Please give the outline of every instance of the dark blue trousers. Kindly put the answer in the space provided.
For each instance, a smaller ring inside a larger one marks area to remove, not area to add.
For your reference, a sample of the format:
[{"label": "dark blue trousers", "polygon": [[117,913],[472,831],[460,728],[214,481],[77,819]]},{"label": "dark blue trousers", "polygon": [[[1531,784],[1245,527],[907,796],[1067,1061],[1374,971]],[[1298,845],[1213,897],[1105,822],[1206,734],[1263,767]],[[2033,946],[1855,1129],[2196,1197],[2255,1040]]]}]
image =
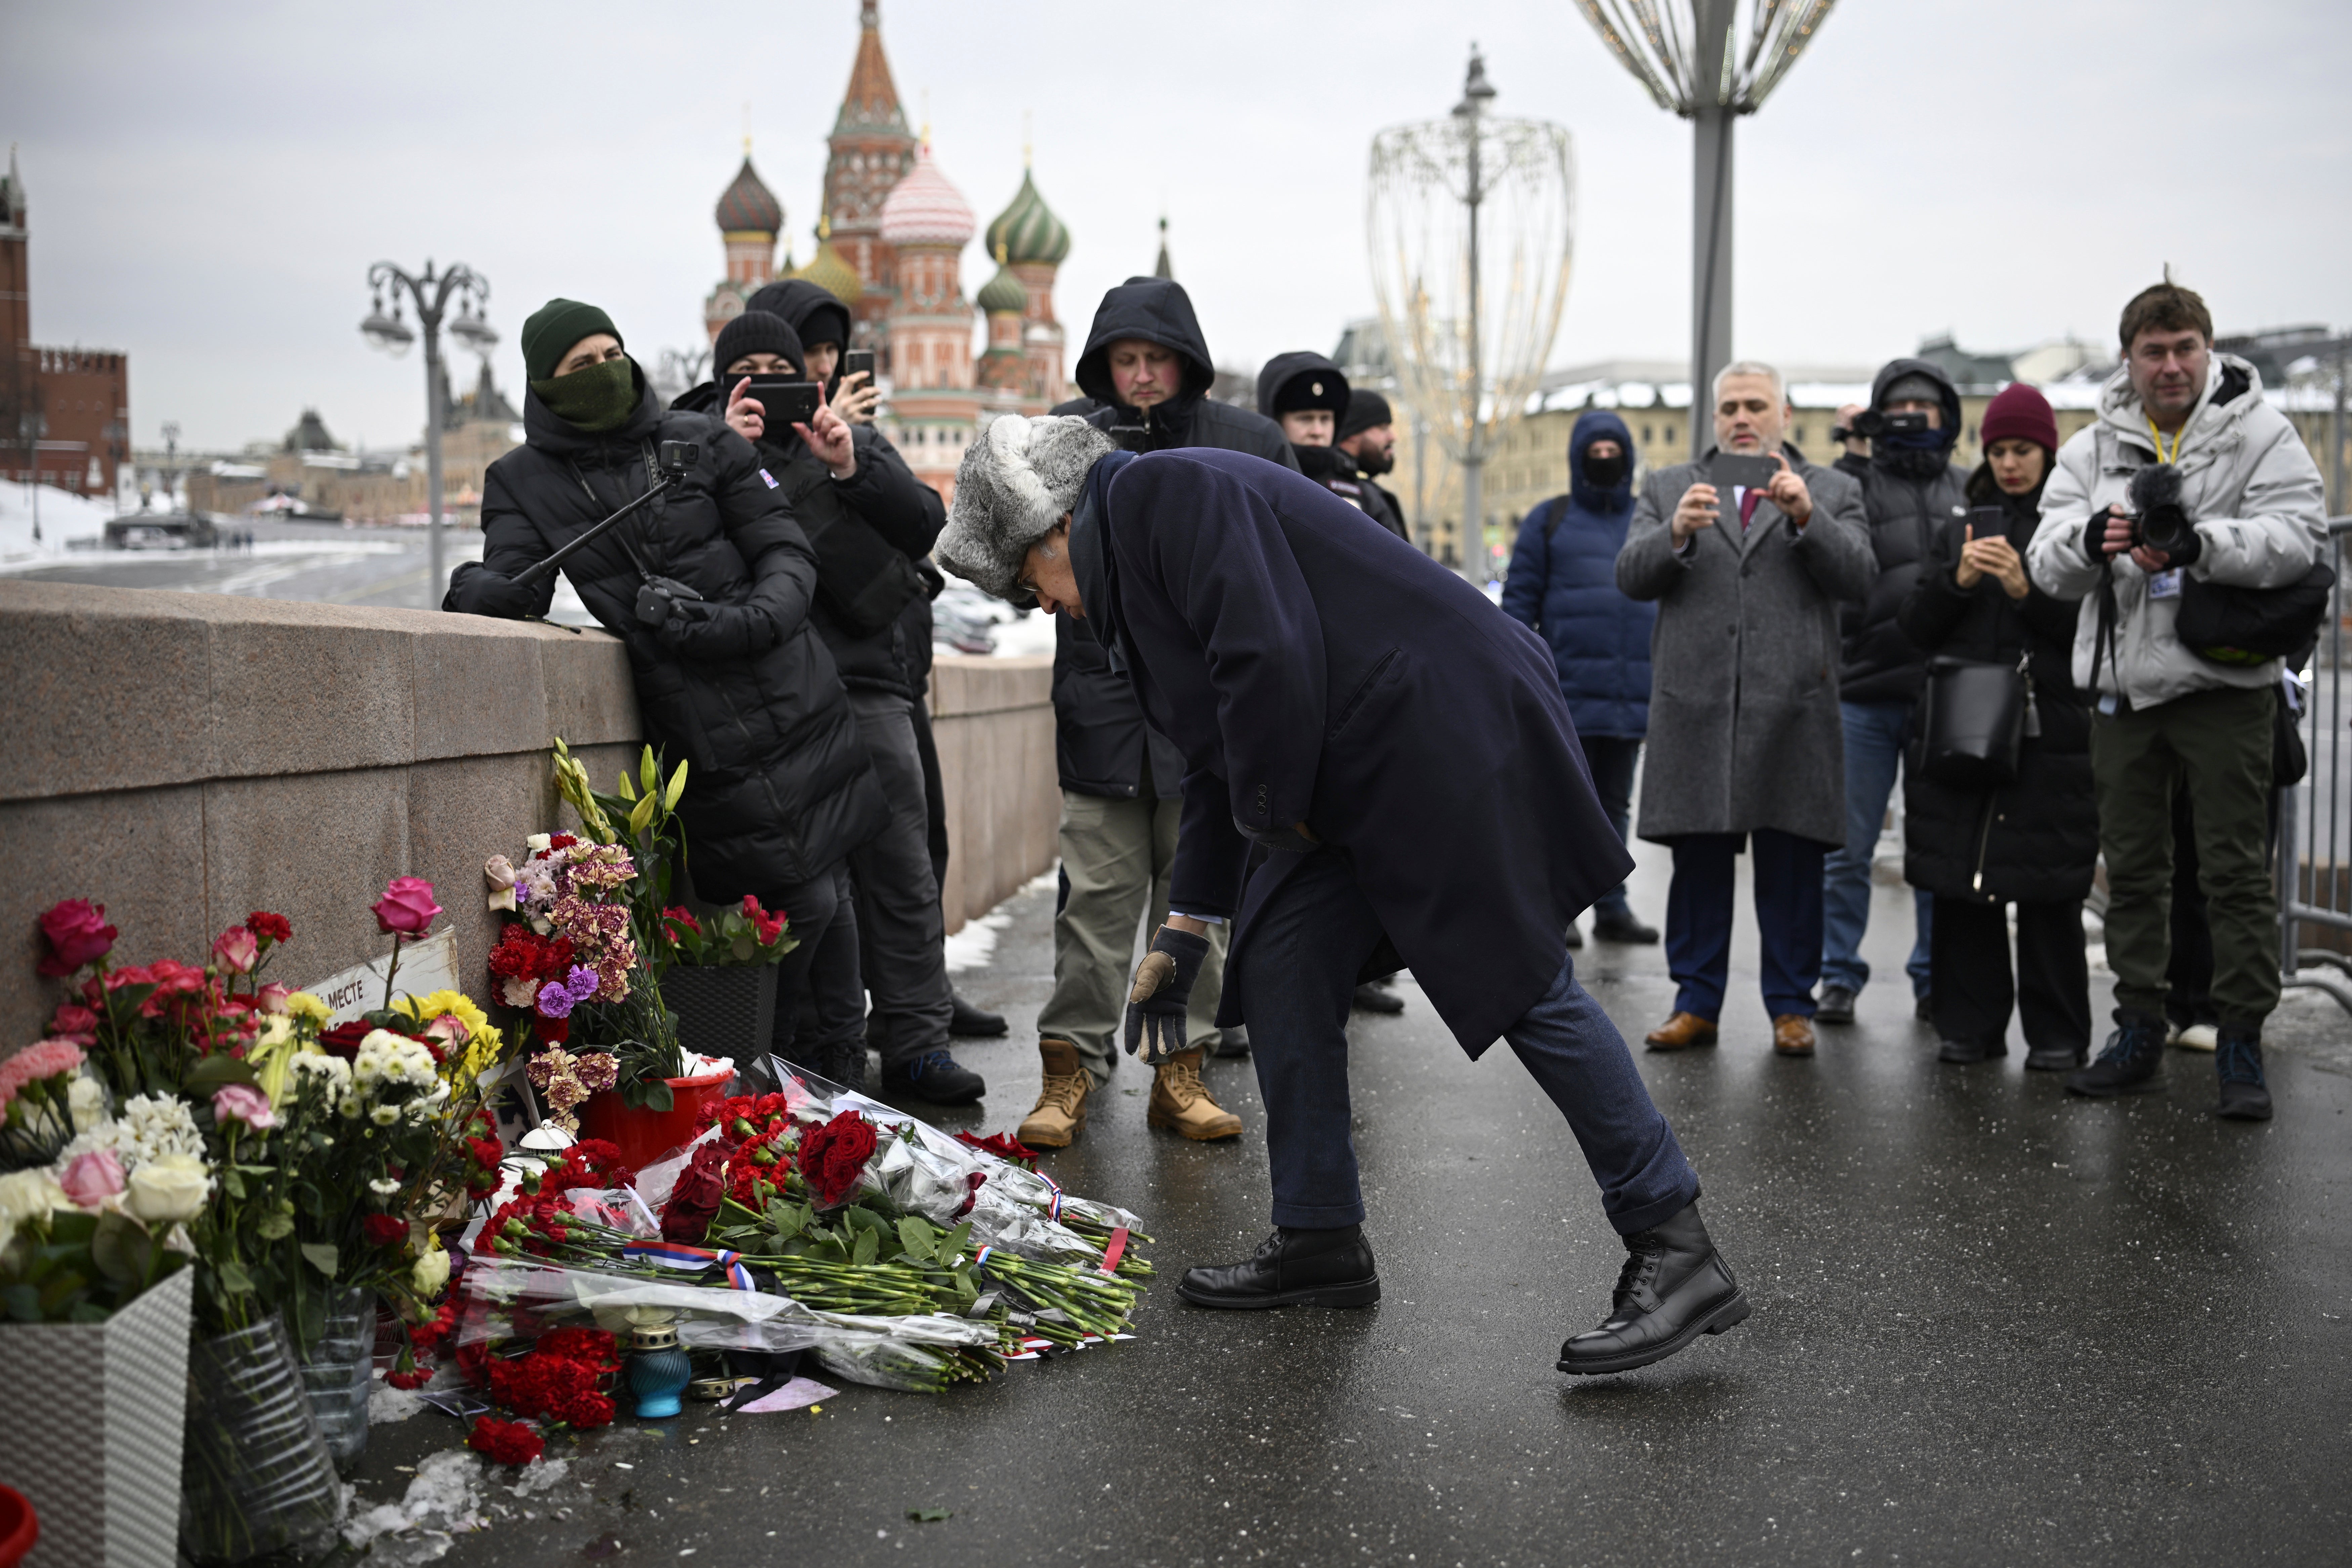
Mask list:
[{"label": "dark blue trousers", "polygon": [[[1346,1026],[1356,977],[1380,942],[1381,922],[1357,886],[1351,860],[1341,851],[1316,851],[1278,889],[1251,928],[1242,974],[1242,1004],[1265,1110],[1276,1226],[1326,1229],[1360,1223],[1364,1215],[1350,1128]],[[1505,1032],[1507,1042],[1566,1118],[1601,1188],[1605,1213],[1618,1232],[1630,1235],[1666,1220],[1698,1196],[1698,1182],[1664,1118],[1653,1104],[1618,1029],[1577,982],[1566,954],[1551,990]]]},{"label": "dark blue trousers", "polygon": [[[1823,952],[1823,863],[1829,846],[1776,830],[1759,829],[1747,837],[1753,855],[1753,899],[1761,945],[1761,991],[1768,1014],[1812,1016]],[[1675,1009],[1719,1022],[1727,989],[1736,887],[1735,860],[1744,836],[1727,833],[1684,836],[1673,841],[1674,868],[1664,936],[1669,972],[1679,985]]]}]

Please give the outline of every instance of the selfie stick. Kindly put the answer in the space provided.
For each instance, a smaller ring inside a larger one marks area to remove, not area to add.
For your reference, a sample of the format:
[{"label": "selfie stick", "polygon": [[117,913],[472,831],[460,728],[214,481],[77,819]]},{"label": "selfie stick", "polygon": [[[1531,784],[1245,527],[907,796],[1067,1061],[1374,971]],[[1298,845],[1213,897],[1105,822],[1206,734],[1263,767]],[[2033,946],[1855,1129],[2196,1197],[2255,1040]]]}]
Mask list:
[{"label": "selfie stick", "polygon": [[684,477],[684,467],[673,470],[666,465],[651,489],[558,549],[545,559],[527,568],[509,580],[519,585],[530,584],[553,572],[570,556],[611,531],[623,521],[663,494]]}]

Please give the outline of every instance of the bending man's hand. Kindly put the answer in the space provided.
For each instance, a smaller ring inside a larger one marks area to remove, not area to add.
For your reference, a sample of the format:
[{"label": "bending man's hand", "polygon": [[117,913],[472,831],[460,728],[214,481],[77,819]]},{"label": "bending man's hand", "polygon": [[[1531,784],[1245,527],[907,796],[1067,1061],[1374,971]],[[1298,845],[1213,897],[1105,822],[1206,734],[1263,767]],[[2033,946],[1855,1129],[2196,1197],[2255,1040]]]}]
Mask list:
[{"label": "bending man's hand", "polygon": [[[1138,966],[1125,1015],[1124,1048],[1145,1064],[1156,1067],[1185,1048],[1191,992],[1210,949],[1202,922],[1181,916],[1173,916],[1156,934],[1150,949]],[[1178,929],[1178,921],[1199,930]]]}]

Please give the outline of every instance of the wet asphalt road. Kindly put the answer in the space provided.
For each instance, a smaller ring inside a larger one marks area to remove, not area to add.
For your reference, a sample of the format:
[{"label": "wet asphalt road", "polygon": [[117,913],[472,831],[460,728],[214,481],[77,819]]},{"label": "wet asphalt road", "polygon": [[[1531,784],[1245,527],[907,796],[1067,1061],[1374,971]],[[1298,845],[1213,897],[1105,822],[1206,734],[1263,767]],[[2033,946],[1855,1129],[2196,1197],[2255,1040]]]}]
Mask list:
[{"label": "wet asphalt road", "polygon": [[[2273,1021],[2272,1077],[2282,1111],[2267,1127],[2214,1121],[2211,1058],[2173,1052],[2167,1091],[2119,1105],[2075,1102],[2021,1063],[1943,1068],[1903,992],[1908,895],[1880,889],[1869,952],[1881,978],[1811,1063],[1771,1058],[1745,900],[1722,1047],[1641,1062],[1703,1177],[1708,1221],[1759,1309],[1747,1324],[1656,1366],[1617,1377],[1570,1381],[1551,1368],[1560,1338],[1599,1318],[1622,1256],[1564,1126],[1507,1050],[1470,1066],[1408,981],[1405,1017],[1357,1021],[1357,1131],[1386,1298],[1366,1312],[1201,1313],[1172,1299],[1182,1266],[1244,1255],[1265,1230],[1263,1123],[1247,1063],[1213,1063],[1211,1083],[1250,1129],[1237,1144],[1194,1146],[1144,1127],[1146,1076],[1129,1067],[1097,1098],[1083,1141],[1049,1167],[1070,1187],[1144,1214],[1160,1270],[1132,1342],[1033,1364],[939,1398],[850,1388],[814,1413],[630,1423],[549,1447],[572,1462],[563,1483],[525,1499],[489,1485],[487,1531],[457,1539],[448,1563],[880,1562],[1375,1564],[2342,1562],[2352,1555],[2352,1237],[2347,1237],[2352,1031],[2326,1000],[2306,994]],[[982,1111],[941,1123],[1005,1130],[1026,1112],[1038,1076],[1026,1026],[1050,986],[1049,892],[1016,900],[993,965],[959,976],[964,994],[1016,1019],[1013,1040],[958,1047],[994,1089]],[[1673,994],[1658,949],[1585,948],[1581,973],[1629,1036],[1662,1018]],[[399,1497],[404,1466],[459,1440],[457,1424],[430,1412],[378,1430],[360,1479],[366,1501]],[[1664,904],[1663,855],[1644,846],[1635,904],[1654,919]]]}]

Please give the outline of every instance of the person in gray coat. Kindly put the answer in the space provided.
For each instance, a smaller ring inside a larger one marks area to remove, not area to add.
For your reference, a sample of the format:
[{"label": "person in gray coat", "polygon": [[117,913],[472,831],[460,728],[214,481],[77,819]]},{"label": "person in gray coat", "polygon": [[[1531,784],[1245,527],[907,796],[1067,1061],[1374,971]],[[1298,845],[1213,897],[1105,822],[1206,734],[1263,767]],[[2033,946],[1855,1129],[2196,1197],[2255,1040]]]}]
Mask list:
[{"label": "person in gray coat", "polygon": [[[1717,374],[1713,390],[1717,445],[1704,460],[1654,471],[1643,484],[1616,567],[1617,586],[1629,596],[1660,605],[1652,639],[1653,686],[1638,831],[1642,838],[1672,846],[1675,867],[1666,911],[1665,952],[1679,989],[1673,1015],[1646,1038],[1654,1051],[1714,1045],[1727,979],[1737,853],[1752,841],[1764,999],[1780,1054],[1808,1057],[1815,1047],[1811,1018],[1822,951],[1822,866],[1827,851],[1845,839],[1837,604],[1865,599],[1876,569],[1859,489],[1849,477],[1811,464],[1783,439],[1790,414],[1781,375],[1767,364],[1738,361]],[[1770,456],[1779,467],[1769,485],[1722,492],[1708,480],[1717,455]]]}]

